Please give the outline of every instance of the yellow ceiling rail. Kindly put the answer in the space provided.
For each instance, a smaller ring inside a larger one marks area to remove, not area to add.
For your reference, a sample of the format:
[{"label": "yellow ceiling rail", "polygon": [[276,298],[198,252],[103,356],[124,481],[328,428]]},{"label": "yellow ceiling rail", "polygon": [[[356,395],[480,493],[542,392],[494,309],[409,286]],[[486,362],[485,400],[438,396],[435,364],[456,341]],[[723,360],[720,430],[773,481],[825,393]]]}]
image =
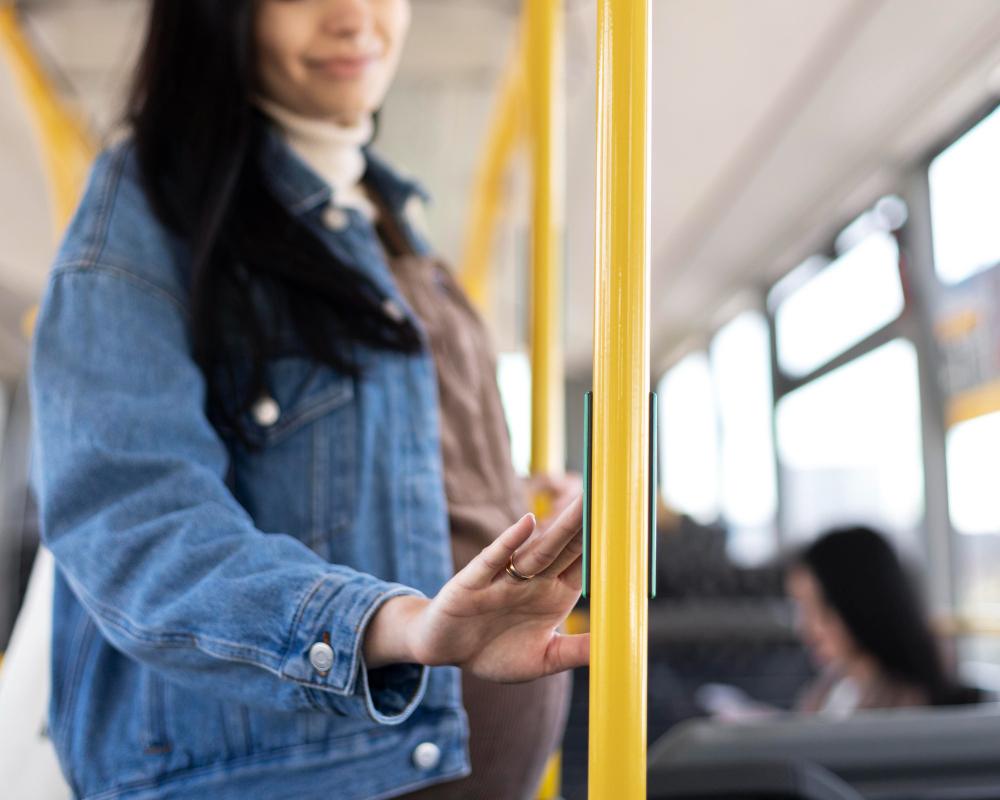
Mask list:
[{"label": "yellow ceiling rail", "polygon": [[646,793],[647,680],[649,475],[649,141],[649,46],[650,0],[598,0],[597,193],[594,384],[592,445],[591,638],[589,757],[588,787],[590,800],[644,800]]},{"label": "yellow ceiling rail", "polygon": [[[562,251],[565,211],[563,44],[563,0],[528,0],[526,8],[525,66],[528,88],[532,174],[533,178],[531,269],[531,322],[530,339],[532,372],[531,469],[533,473],[561,473],[565,468],[563,367],[562,350],[563,264]],[[538,508],[543,516],[548,509]]]},{"label": "yellow ceiling rail", "polygon": [[52,83],[46,75],[21,27],[16,10],[11,4],[1,4],[0,9],[0,50],[6,58],[31,115],[39,142],[50,190],[54,234],[58,237],[74,212],[96,149],[84,125],[65,107]]},{"label": "yellow ceiling rail", "polygon": [[472,192],[472,200],[468,229],[461,267],[458,273],[459,281],[474,304],[482,311],[487,310],[490,294],[491,263],[494,256],[494,240],[503,205],[504,180],[518,146],[523,137],[525,124],[523,110],[525,104],[524,59],[521,36],[505,69],[498,93],[484,153]]}]

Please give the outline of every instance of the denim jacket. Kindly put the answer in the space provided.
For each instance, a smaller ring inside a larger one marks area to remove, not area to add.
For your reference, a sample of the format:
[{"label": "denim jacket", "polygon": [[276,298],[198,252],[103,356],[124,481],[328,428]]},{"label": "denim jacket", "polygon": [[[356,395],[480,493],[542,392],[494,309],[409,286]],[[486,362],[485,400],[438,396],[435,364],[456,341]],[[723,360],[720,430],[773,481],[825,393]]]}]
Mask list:
[{"label": "denim jacket", "polygon": [[[85,798],[380,798],[468,774],[467,727],[457,670],[404,664],[367,670],[360,647],[370,618],[388,598],[406,594],[434,595],[449,577],[451,564],[440,451],[435,370],[427,348],[415,355],[361,349],[362,372],[356,379],[299,356],[269,362],[267,395],[247,414],[258,448],[222,435],[208,422],[205,382],[190,353],[188,248],[158,222],[144,196],[133,145],[127,141],[101,154],[55,263],[38,319],[31,370],[36,452],[35,475],[44,541],[56,559],[50,734],[75,795]],[[330,189],[272,133],[263,156],[276,196],[342,260],[365,271],[385,296],[387,313],[413,315],[392,281],[373,227],[356,211],[334,207]],[[407,210],[419,190],[368,153],[368,176],[419,252],[427,247]]]}]

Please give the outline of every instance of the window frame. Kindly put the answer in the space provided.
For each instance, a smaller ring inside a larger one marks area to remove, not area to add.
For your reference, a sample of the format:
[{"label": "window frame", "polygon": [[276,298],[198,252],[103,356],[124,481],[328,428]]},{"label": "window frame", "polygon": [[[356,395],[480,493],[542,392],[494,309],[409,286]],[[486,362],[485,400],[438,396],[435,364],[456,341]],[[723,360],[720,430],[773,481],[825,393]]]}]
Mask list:
[{"label": "window frame", "polygon": [[[953,615],[959,611],[958,535],[951,521],[948,500],[946,449],[946,398],[938,374],[941,358],[935,337],[933,312],[937,295],[965,283],[948,284],[941,280],[935,266],[929,175],[932,161],[1000,107],[1000,99],[993,95],[981,102],[952,129],[897,171],[894,193],[904,201],[909,212],[906,222],[894,233],[899,250],[899,269],[905,302],[899,316],[803,376],[786,375],[778,361],[776,315],[781,299],[773,301],[773,292],[791,271],[767,281],[752,284],[748,300],[722,318],[714,320],[711,330],[681,350],[675,351],[657,377],[657,382],[685,356],[697,351],[709,352],[711,342],[717,332],[743,311],[754,310],[765,315],[769,337],[772,402],[771,409],[771,431],[777,507],[774,529],[776,551],[789,544],[785,521],[787,488],[777,444],[776,411],[781,400],[793,392],[899,338],[912,344],[917,356],[925,514],[918,526],[927,558],[929,601],[935,613]],[[840,256],[835,247],[838,236],[858,217],[858,213],[829,226],[823,249],[804,254],[797,265],[814,255],[827,260],[817,273],[829,267]],[[887,192],[883,191],[870,198],[860,213],[870,209]],[[975,274],[1000,268],[1000,259],[993,265]]]}]

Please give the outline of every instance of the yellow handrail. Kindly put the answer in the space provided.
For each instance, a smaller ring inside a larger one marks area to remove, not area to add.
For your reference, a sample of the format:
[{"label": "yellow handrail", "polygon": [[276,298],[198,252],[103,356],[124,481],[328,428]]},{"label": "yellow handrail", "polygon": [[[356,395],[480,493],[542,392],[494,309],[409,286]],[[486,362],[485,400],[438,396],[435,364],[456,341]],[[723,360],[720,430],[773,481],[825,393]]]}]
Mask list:
[{"label": "yellow handrail", "polygon": [[0,8],[0,51],[5,55],[16,80],[20,86],[24,101],[30,110],[42,152],[51,198],[54,236],[60,236],[75,209],[96,148],[85,127],[75,115],[68,110],[41,66],[21,28],[16,11],[12,4],[2,4]]},{"label": "yellow handrail", "polygon": [[[563,48],[563,0],[526,0],[524,34],[525,83],[529,109],[532,176],[533,180],[531,274],[531,327],[530,340],[532,379],[531,448],[530,470],[534,474],[563,472],[565,465],[564,428],[564,382],[562,348],[562,312],[563,280],[562,246],[565,206]],[[548,800],[560,796],[561,758],[558,752],[550,761],[538,794],[539,800]],[[549,498],[543,494],[534,498],[535,511],[541,518],[549,514]]]},{"label": "yellow handrail", "polygon": [[598,0],[597,191],[592,513],[590,721],[588,795],[593,800],[638,800],[646,797],[646,664],[648,616],[649,351],[648,122],[650,0]]},{"label": "yellow handrail", "polygon": [[[0,4],[0,52],[5,56],[30,111],[40,146],[50,194],[53,238],[61,236],[77,205],[96,147],[84,125],[64,104],[42,68],[21,28],[17,13],[13,4]],[[25,313],[21,321],[22,332],[27,339],[32,337],[38,306],[34,306]]]},{"label": "yellow handrail", "polygon": [[525,95],[523,37],[519,37],[504,72],[490,125],[488,138],[473,190],[467,237],[458,278],[465,291],[480,311],[486,311],[490,295],[489,288],[496,230],[502,211],[504,191],[504,180],[525,132],[524,107],[526,100]]},{"label": "yellow handrail", "polygon": [[[532,370],[531,469],[533,473],[561,473],[565,467],[562,337],[563,272],[562,247],[564,223],[564,104],[562,76],[563,40],[563,0],[528,0],[525,49],[530,115],[533,191],[531,279],[531,362]],[[536,509],[540,515],[546,515],[545,498],[537,498]]]}]

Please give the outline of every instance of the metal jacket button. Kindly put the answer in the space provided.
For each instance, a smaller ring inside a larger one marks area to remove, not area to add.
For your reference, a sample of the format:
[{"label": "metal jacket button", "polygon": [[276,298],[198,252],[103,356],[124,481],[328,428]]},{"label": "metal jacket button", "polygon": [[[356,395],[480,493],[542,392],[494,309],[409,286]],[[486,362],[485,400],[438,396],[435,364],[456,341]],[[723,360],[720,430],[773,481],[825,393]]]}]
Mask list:
[{"label": "metal jacket button", "polygon": [[431,742],[423,742],[414,749],[412,757],[413,762],[418,769],[425,770],[429,770],[433,769],[439,764],[441,757],[441,752],[439,747],[435,744]]},{"label": "metal jacket button", "polygon": [[347,228],[349,224],[349,218],[347,212],[333,205],[329,205],[323,212],[322,217],[322,221],[327,228],[336,231],[341,231]]},{"label": "metal jacket button", "polygon": [[408,223],[417,233],[426,238],[428,237],[428,227],[426,219],[424,202],[419,195],[415,194],[410,196],[404,205],[402,213]]},{"label": "metal jacket button", "polygon": [[253,417],[256,423],[263,427],[268,427],[272,426],[279,420],[281,412],[280,406],[274,398],[267,395],[263,395],[253,405],[251,411]]},{"label": "metal jacket button", "polygon": [[327,644],[323,642],[317,642],[310,647],[309,656],[309,660],[314,669],[321,673],[327,673],[333,665],[334,655],[332,648]]},{"label": "metal jacket button", "polygon": [[396,323],[404,321],[405,315],[403,310],[398,303],[391,299],[385,299],[382,304],[382,309],[386,316]]}]

